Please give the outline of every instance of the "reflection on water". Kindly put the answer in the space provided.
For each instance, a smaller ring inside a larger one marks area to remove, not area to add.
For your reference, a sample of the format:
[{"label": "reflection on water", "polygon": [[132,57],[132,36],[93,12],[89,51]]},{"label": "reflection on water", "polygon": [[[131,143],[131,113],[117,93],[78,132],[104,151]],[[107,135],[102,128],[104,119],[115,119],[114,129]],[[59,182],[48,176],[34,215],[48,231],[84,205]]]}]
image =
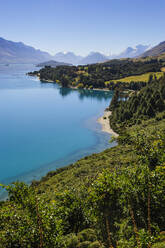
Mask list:
[{"label": "reflection on water", "polygon": [[59,90],[59,93],[64,97],[68,96],[69,95],[74,91],[77,91],[78,95],[80,100],[84,100],[86,98],[93,99],[97,99],[99,101],[105,100],[110,98],[111,95],[112,97],[112,92],[103,91],[95,90],[80,89],[76,89],[64,88],[61,87]]},{"label": "reflection on water", "polygon": [[59,90],[60,95],[64,98],[72,93],[72,89],[68,88],[63,88],[62,86]]}]

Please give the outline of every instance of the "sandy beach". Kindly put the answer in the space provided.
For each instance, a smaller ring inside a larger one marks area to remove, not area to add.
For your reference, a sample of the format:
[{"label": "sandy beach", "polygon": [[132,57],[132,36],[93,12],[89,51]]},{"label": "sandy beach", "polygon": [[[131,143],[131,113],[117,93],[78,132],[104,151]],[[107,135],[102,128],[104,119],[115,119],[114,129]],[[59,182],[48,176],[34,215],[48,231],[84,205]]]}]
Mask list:
[{"label": "sandy beach", "polygon": [[102,126],[102,131],[105,132],[106,132],[116,137],[119,135],[113,131],[109,124],[109,116],[111,115],[111,111],[104,111],[104,115],[97,120]]}]

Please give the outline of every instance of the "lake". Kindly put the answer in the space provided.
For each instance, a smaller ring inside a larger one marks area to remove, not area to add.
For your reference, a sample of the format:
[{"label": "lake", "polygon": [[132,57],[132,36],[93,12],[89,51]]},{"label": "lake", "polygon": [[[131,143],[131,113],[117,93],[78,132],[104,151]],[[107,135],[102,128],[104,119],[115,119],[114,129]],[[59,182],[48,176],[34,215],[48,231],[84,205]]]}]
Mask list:
[{"label": "lake", "polygon": [[22,180],[29,183],[33,180],[38,180],[49,171],[72,163],[86,155],[99,152],[113,145],[109,143],[110,135],[101,131],[101,127],[97,120],[103,113],[104,109],[108,106],[112,97],[112,92],[85,90],[74,90],[66,88],[62,88],[58,85],[53,83],[40,82],[37,78],[27,76],[26,72],[32,71],[37,69],[32,65],[22,65],[17,64],[8,66],[0,65],[0,158],[0,182],[6,184],[16,180]]}]

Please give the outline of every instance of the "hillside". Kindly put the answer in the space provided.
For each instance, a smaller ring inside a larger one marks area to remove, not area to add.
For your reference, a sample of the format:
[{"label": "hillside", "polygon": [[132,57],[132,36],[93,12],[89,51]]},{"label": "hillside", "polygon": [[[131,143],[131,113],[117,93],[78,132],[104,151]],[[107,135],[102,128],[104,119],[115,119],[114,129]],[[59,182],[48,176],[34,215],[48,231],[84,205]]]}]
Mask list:
[{"label": "hillside", "polygon": [[0,38],[0,63],[37,63],[46,61],[52,59],[52,56],[46,52],[44,52],[40,50],[38,50],[30,46],[28,46],[21,42],[15,42],[6,40],[2,38]]},{"label": "hillside", "polygon": [[155,56],[161,55],[161,54],[165,53],[165,41],[162,42],[158,44],[158,45],[143,53],[140,57]]},{"label": "hillside", "polygon": [[[111,106],[112,112],[111,121],[114,117],[118,125],[117,129],[120,135],[117,139],[118,144],[114,147],[106,150],[98,154],[93,154],[82,159],[73,164],[49,173],[39,181],[33,181],[32,185],[28,186],[23,183],[16,183],[11,186],[5,186],[9,193],[9,200],[5,202],[1,202],[0,215],[0,247],[6,248],[11,247],[39,247],[43,248],[47,247],[68,248],[142,248],[147,248],[164,247],[164,227],[165,217],[164,213],[165,197],[165,158],[164,154],[165,146],[165,77],[158,79],[152,79],[149,85],[135,92],[133,96],[124,101],[117,98],[117,93],[115,93]],[[124,114],[125,120],[120,119],[123,114],[123,110],[129,113],[131,109],[132,118]],[[152,115],[147,110],[152,101],[154,103]],[[133,103],[138,97],[138,105]]]}]

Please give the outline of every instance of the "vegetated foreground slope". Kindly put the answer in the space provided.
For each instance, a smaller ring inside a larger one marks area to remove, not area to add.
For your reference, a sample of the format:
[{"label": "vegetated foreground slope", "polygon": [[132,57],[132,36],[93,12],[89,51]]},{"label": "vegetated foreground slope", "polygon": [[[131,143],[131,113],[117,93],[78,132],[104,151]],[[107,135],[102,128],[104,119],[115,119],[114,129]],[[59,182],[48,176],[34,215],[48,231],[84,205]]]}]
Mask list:
[{"label": "vegetated foreground slope", "polygon": [[[133,248],[164,247],[165,216],[164,212],[165,200],[165,120],[164,97],[165,77],[158,80],[153,79],[147,87],[142,89],[125,101],[120,101],[116,92],[110,108],[113,108],[112,119],[114,118],[117,122],[117,126],[115,126],[120,133],[117,146],[97,154],[86,157],[69,166],[50,173],[39,182],[33,182],[31,186],[28,186],[23,183],[16,183],[12,186],[7,187],[9,194],[9,200],[1,203],[0,214],[0,247],[68,247],[76,248],[80,247]],[[120,120],[120,115],[115,114],[120,108],[132,106],[132,97],[139,97],[138,109],[132,109],[132,117],[124,120]],[[150,97],[156,104],[153,108],[153,116],[140,110],[139,110],[144,101],[148,104],[149,97],[147,92],[150,87]],[[164,104],[157,104],[158,94]],[[139,119],[138,123],[134,120]]]}]

